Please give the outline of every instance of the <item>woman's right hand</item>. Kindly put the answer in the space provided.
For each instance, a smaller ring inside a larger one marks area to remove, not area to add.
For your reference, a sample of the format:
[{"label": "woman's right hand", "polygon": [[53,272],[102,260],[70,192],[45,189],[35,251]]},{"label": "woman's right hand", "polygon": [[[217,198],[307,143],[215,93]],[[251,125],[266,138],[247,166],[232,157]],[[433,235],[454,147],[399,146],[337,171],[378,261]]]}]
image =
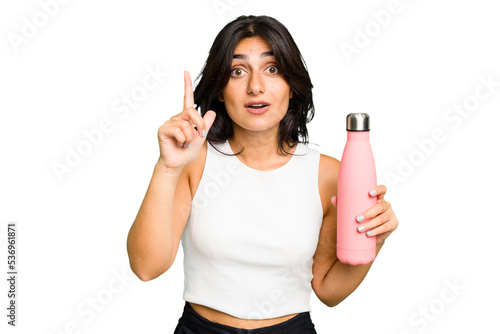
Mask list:
[{"label": "woman's right hand", "polygon": [[170,170],[174,170],[181,169],[190,162],[196,159],[206,138],[206,135],[210,129],[216,117],[216,113],[211,110],[207,111],[203,119],[194,107],[194,97],[192,83],[189,72],[185,71],[184,76],[185,91],[184,100],[184,110],[180,113],[172,117],[159,128],[158,133],[158,137],[160,149],[160,157],[157,163]]}]

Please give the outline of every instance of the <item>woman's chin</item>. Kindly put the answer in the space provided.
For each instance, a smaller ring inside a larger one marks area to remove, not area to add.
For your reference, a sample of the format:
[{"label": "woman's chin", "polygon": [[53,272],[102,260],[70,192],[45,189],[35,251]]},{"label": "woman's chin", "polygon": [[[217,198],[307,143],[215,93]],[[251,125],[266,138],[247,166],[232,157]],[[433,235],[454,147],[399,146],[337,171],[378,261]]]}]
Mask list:
[{"label": "woman's chin", "polygon": [[246,122],[243,124],[239,124],[238,126],[243,129],[247,131],[257,132],[276,131],[277,131],[279,127],[279,123],[259,122],[254,122]]}]

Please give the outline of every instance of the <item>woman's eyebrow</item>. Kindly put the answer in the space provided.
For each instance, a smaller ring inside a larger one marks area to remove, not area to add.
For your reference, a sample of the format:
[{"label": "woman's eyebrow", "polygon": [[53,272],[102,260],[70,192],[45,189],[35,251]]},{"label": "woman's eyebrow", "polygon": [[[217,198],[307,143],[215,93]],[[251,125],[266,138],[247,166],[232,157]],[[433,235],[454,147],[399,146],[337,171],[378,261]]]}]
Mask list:
[{"label": "woman's eyebrow", "polygon": [[[233,59],[243,59],[247,60],[249,58],[246,55],[242,54],[234,54],[233,57]],[[269,57],[270,56],[274,56],[274,55],[273,51],[266,51],[268,52],[264,52],[261,54],[261,58]]]}]

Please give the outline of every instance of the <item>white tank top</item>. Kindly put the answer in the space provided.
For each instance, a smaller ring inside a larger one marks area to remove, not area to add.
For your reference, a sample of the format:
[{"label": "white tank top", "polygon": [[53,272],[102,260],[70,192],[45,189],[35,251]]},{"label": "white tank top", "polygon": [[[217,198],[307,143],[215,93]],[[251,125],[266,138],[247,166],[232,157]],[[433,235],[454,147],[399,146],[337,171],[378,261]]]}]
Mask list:
[{"label": "white tank top", "polygon": [[[310,311],[310,305],[313,256],[317,246],[323,215],[318,183],[319,152],[299,142],[293,156],[283,167],[268,171],[261,171],[248,167],[235,156],[227,156],[218,152],[208,143],[205,165],[199,185],[192,202],[192,208],[181,240],[184,254],[184,300],[209,307],[242,319],[267,319],[295,313]],[[222,152],[234,154],[227,142],[214,145]]]}]

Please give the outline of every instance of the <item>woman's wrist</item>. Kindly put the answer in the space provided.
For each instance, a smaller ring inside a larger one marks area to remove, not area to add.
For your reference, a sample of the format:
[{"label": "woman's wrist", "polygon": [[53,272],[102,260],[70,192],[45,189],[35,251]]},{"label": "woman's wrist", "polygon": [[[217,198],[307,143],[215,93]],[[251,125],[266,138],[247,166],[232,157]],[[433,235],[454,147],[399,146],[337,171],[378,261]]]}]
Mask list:
[{"label": "woman's wrist", "polygon": [[183,169],[183,167],[178,167],[174,168],[168,167],[164,165],[158,160],[155,165],[155,171],[157,171],[163,174],[170,176],[178,177],[181,173]]},{"label": "woman's wrist", "polygon": [[385,240],[384,240],[381,242],[376,244],[376,252],[377,254],[385,243]]}]

